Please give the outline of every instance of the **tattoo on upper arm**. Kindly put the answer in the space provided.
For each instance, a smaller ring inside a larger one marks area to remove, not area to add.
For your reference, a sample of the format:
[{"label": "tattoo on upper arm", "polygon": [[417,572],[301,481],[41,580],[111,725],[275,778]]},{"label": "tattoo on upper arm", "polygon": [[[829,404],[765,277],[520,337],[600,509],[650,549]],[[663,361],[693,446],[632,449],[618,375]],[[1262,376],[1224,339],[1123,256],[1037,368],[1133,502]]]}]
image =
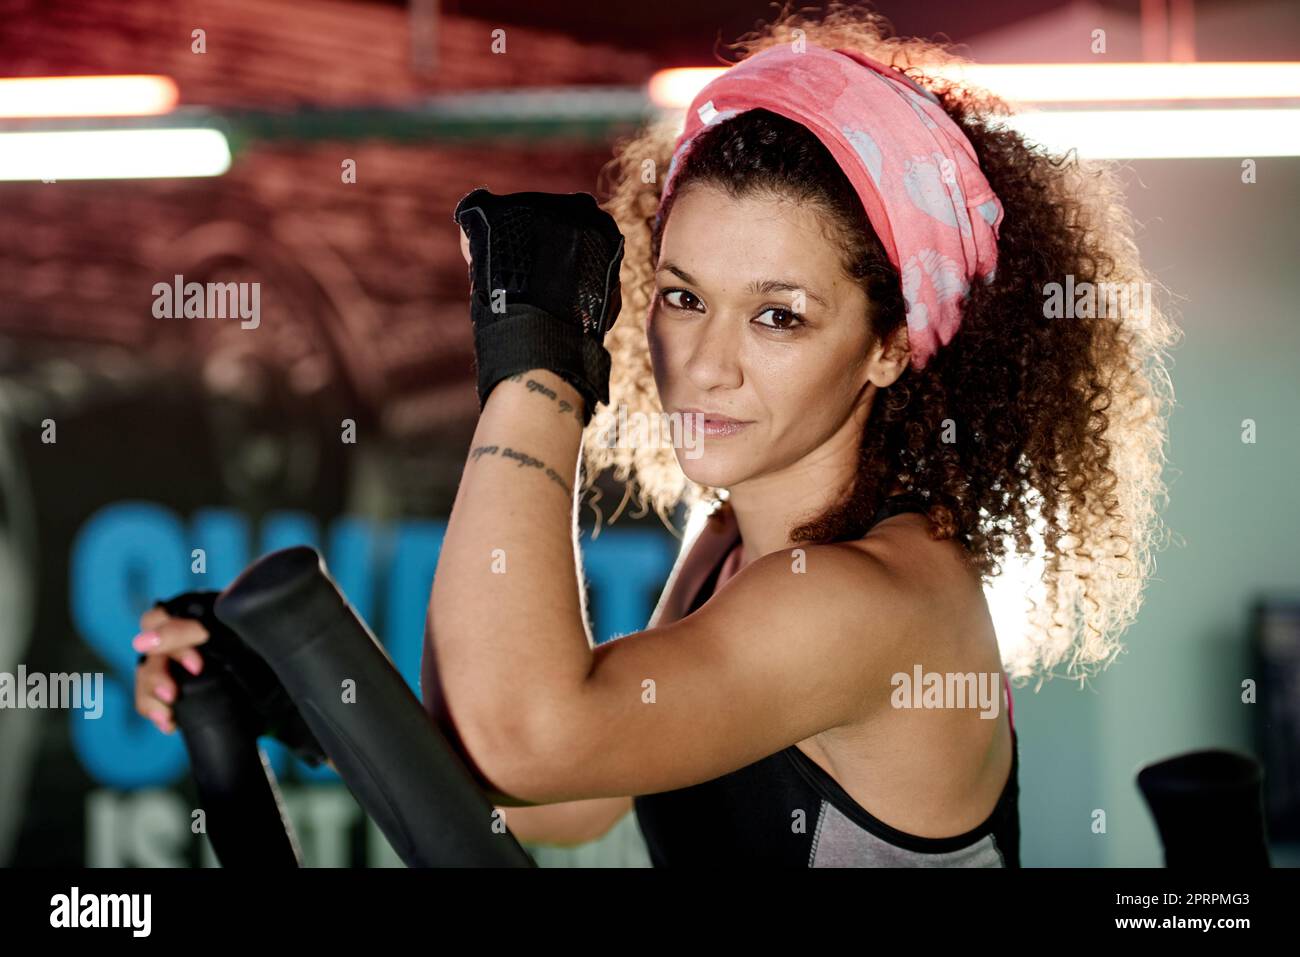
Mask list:
[{"label": "tattoo on upper arm", "polygon": [[543,383],[531,378],[526,377],[524,373],[517,373],[507,377],[508,381],[523,383],[530,393],[541,396],[549,400],[555,407],[558,414],[572,415],[579,423],[583,422],[582,411],[581,407],[558,395],[556,391]]},{"label": "tattoo on upper arm", "polygon": [[483,456],[488,455],[497,456],[501,458],[514,460],[519,468],[528,468],[542,470],[546,477],[563,489],[570,500],[573,496],[572,489],[566,480],[558,473],[540,460],[519,450],[508,447],[502,448],[496,445],[482,445],[471,449],[470,456],[472,461],[477,461]]}]

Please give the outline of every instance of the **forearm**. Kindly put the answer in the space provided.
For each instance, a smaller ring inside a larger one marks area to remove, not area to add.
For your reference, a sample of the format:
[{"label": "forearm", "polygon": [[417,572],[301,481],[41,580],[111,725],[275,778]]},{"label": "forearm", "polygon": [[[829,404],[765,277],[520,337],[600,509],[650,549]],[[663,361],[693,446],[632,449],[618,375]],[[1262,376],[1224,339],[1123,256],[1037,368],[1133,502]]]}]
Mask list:
[{"label": "forearm", "polygon": [[537,731],[537,717],[557,713],[556,704],[572,702],[592,666],[592,653],[584,619],[574,540],[574,485],[582,434],[581,397],[569,384],[550,371],[537,370],[503,380],[493,391],[479,419],[443,542],[433,585],[429,621],[441,686],[464,731],[490,739],[492,747],[520,747]]}]

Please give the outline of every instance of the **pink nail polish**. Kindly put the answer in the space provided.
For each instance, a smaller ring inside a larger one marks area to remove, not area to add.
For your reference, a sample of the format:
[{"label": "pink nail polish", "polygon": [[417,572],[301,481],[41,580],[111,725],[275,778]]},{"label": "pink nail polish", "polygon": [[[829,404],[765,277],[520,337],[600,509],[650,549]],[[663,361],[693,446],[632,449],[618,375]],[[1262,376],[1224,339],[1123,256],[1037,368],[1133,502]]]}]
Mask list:
[{"label": "pink nail polish", "polygon": [[174,701],[175,695],[174,689],[166,685],[160,685],[155,690],[156,696],[162,700],[170,704]]},{"label": "pink nail polish", "polygon": [[154,632],[150,631],[138,634],[133,641],[133,648],[139,652],[147,652],[157,647],[161,642],[161,637]]},{"label": "pink nail polish", "polygon": [[202,668],[202,661],[200,657],[195,656],[185,658],[182,664],[190,673],[196,676],[199,674]]}]

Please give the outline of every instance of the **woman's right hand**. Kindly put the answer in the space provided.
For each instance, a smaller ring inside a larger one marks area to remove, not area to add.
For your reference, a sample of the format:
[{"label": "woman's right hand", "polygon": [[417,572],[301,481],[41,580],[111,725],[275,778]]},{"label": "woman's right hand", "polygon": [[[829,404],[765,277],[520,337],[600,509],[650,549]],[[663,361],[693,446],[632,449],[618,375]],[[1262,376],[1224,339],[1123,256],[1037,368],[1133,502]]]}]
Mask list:
[{"label": "woman's right hand", "polygon": [[169,734],[175,730],[172,708],[178,692],[177,684],[169,675],[167,665],[168,659],[174,659],[194,675],[199,675],[204,662],[197,648],[208,640],[208,632],[199,621],[187,618],[174,618],[158,606],[145,611],[140,620],[141,632],[133,641],[133,649],[148,656],[136,667],[135,704],[138,713],[152,720],[162,733]]}]

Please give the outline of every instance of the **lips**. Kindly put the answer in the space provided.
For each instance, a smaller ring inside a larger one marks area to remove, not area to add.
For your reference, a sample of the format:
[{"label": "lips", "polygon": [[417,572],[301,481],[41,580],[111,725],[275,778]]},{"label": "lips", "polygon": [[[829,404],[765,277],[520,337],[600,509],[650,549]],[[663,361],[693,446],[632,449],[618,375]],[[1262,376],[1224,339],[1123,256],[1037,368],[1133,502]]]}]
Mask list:
[{"label": "lips", "polygon": [[735,424],[750,424],[748,420],[741,420],[716,412],[690,407],[692,408],[680,408],[680,413],[693,415],[702,413],[706,422],[713,422]]},{"label": "lips", "polygon": [[741,431],[752,423],[732,421],[725,422],[705,419],[703,430],[704,435],[716,437],[733,435]]},{"label": "lips", "polygon": [[740,420],[717,413],[688,408],[680,410],[686,417],[686,422],[694,428],[699,415],[703,414],[703,426],[701,430],[704,435],[718,437],[729,436],[739,433],[753,422]]}]

